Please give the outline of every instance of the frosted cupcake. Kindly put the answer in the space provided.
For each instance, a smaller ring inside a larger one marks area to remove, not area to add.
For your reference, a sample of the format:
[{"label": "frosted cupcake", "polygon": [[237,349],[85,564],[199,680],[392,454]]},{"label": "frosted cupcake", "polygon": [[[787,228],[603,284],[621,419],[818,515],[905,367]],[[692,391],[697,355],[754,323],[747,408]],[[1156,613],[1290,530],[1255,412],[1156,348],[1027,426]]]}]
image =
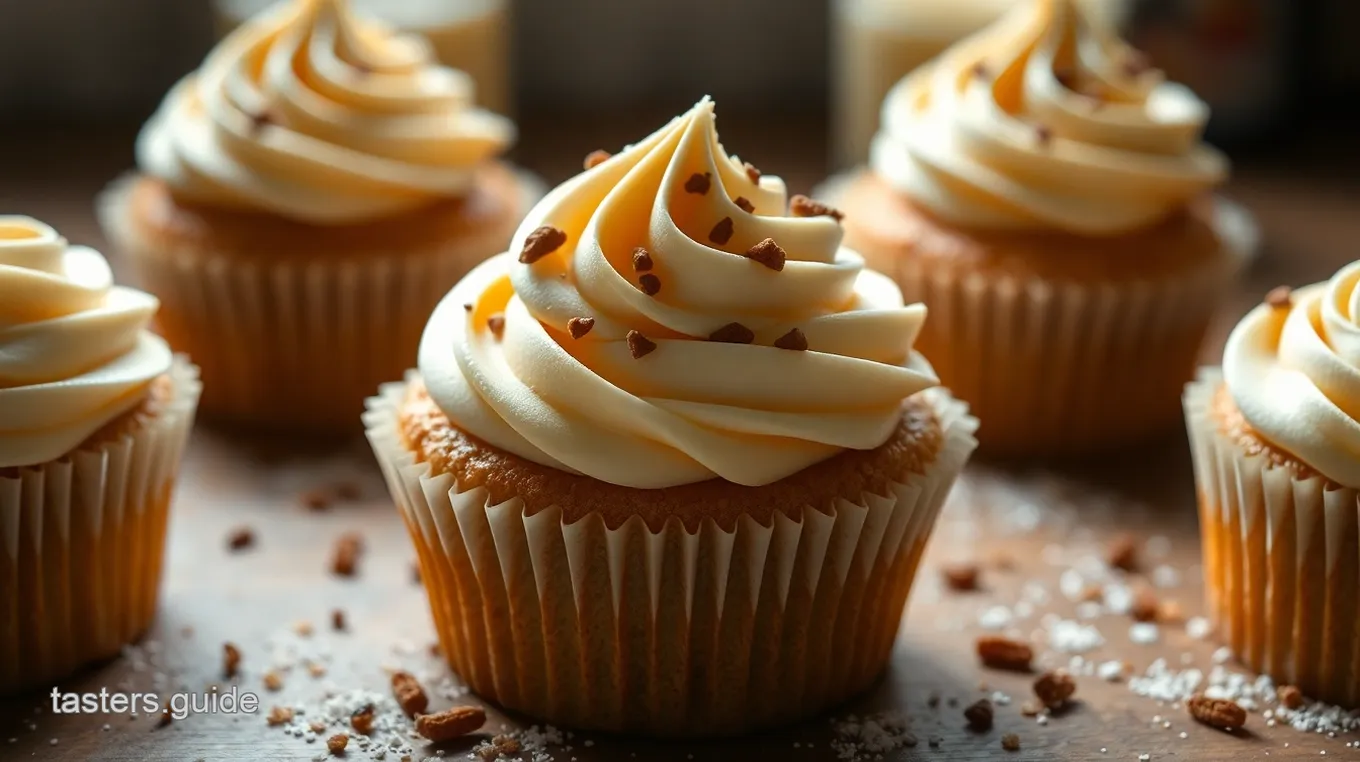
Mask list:
[{"label": "frosted cupcake", "polygon": [[528,215],[507,252],[483,264],[453,289],[429,318],[417,371],[371,400],[365,419],[371,441],[416,546],[444,653],[474,691],[507,707],[571,726],[661,735],[734,734],[815,713],[865,688],[886,665],[919,558],[947,492],[974,445],[975,420],[943,390],[911,343],[926,315],[921,305],[905,306],[898,289],[843,246],[836,216],[788,217],[783,181],[746,170],[718,144],[712,104],[707,99],[657,132],[556,188]]},{"label": "frosted cupcake", "polygon": [[1281,683],[1295,684],[1311,697],[1350,707],[1360,706],[1360,506],[1360,264],[1346,266],[1328,281],[1294,291],[1276,289],[1237,325],[1226,344],[1222,368],[1205,368],[1185,391],[1184,408],[1191,437],[1200,511],[1208,608],[1220,636],[1243,663]]},{"label": "frosted cupcake", "polygon": [[0,695],[51,685],[86,664],[115,655],[144,632],[154,616],[171,493],[200,392],[196,367],[172,354],[165,341],[145,330],[158,305],[154,296],[113,285],[110,268],[97,250],[70,245],[50,227],[29,217],[0,216]]},{"label": "frosted cupcake", "polygon": [[473,107],[473,88],[466,74],[436,64],[426,42],[354,16],[342,0],[300,0],[270,9],[233,32],[208,56],[201,69],[176,85],[137,139],[138,174],[117,183],[100,201],[100,218],[108,235],[129,257],[145,285],[163,300],[158,327],[173,347],[189,351],[201,365],[207,388],[203,411],[218,418],[289,429],[349,429],[374,385],[401,372],[418,343],[425,317],[449,287],[481,260],[500,251],[535,195],[530,187],[496,158],[515,136],[509,121]]},{"label": "frosted cupcake", "polygon": [[898,83],[884,103],[882,129],[872,144],[871,169],[851,180],[836,203],[847,210],[846,240],[874,268],[893,275],[908,301],[923,301],[933,312],[917,342],[946,384],[986,423],[980,436],[983,451],[1032,454],[1079,453],[1133,442],[1175,428],[1180,390],[1189,378],[1211,316],[1241,257],[1218,236],[1210,192],[1228,171],[1225,157],[1199,140],[1209,110],[1191,91],[1170,82],[1073,0],[1032,0]]}]

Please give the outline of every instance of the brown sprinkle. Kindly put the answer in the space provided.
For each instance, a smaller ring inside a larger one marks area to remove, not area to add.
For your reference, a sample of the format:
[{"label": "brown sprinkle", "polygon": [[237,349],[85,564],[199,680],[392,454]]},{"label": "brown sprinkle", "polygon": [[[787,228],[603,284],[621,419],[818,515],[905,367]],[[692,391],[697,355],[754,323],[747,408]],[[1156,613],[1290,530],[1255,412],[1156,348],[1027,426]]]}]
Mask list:
[{"label": "brown sprinkle", "polygon": [[361,536],[356,533],[350,532],[340,536],[335,543],[331,567],[334,574],[345,577],[351,577],[356,574],[358,561],[363,549]]},{"label": "brown sprinkle", "polygon": [[656,295],[661,289],[661,281],[655,274],[649,273],[645,273],[639,279],[639,284],[643,292],[650,296]]},{"label": "brown sprinkle", "polygon": [[248,527],[243,526],[235,529],[228,535],[228,548],[232,551],[239,551],[250,547],[254,544],[255,536],[253,530]]},{"label": "brown sprinkle", "polygon": [[721,327],[709,335],[708,340],[718,342],[740,344],[751,344],[754,340],[755,336],[753,331],[740,323],[732,322]]},{"label": "brown sprinkle", "polygon": [[979,587],[979,567],[973,563],[958,563],[945,566],[942,571],[946,584],[951,590],[960,591],[976,591]]},{"label": "brown sprinkle", "polygon": [[684,186],[684,190],[688,193],[700,195],[705,195],[709,190],[711,186],[711,173],[706,172],[704,173],[694,173],[688,178]]},{"label": "brown sprinkle", "polygon": [[795,351],[806,351],[809,346],[806,337],[801,330],[795,327],[782,336],[775,340],[773,346],[780,349]]},{"label": "brown sprinkle", "polygon": [[282,689],[283,683],[281,675],[276,670],[268,670],[263,677],[263,684],[266,689],[270,691],[277,691]]},{"label": "brown sprinkle", "polygon": [[330,490],[319,488],[313,488],[302,492],[299,498],[300,503],[306,508],[313,511],[323,511],[329,509],[333,502],[333,496]]},{"label": "brown sprinkle", "polygon": [[1138,545],[1136,539],[1131,535],[1126,534],[1116,538],[1109,547],[1107,555],[1108,566],[1128,572],[1136,571],[1138,567]]},{"label": "brown sprinkle", "polygon": [[331,611],[331,619],[332,629],[336,631],[344,631],[347,626],[345,611],[337,608]]},{"label": "brown sprinkle", "polygon": [[744,162],[744,169],[747,176],[750,181],[755,184],[758,184],[762,176],[761,171],[752,164],[748,162]]},{"label": "brown sprinkle", "polygon": [[394,697],[404,713],[410,718],[424,712],[428,705],[428,697],[420,684],[414,676],[408,672],[400,671],[392,674],[391,683]]},{"label": "brown sprinkle", "polygon": [[1292,288],[1283,285],[1272,289],[1265,295],[1265,303],[1271,307],[1277,309],[1289,309],[1292,305]]},{"label": "brown sprinkle", "polygon": [[579,339],[589,333],[595,324],[595,319],[588,317],[573,317],[568,322],[567,326],[569,332],[573,339]]},{"label": "brown sprinkle", "polygon": [[634,250],[632,261],[633,267],[636,272],[646,272],[652,270],[654,266],[654,262],[649,252],[645,248],[639,247]]},{"label": "brown sprinkle", "polygon": [[1004,734],[1001,740],[1001,745],[1004,750],[1013,752],[1021,750],[1020,737],[1014,733]]},{"label": "brown sprinkle", "polygon": [[1135,593],[1130,609],[1130,616],[1135,620],[1141,622],[1156,622],[1159,617],[1159,600],[1154,592],[1146,588],[1140,588]]},{"label": "brown sprinkle", "polygon": [[374,705],[368,704],[351,714],[350,720],[352,728],[358,733],[364,735],[368,735],[372,732],[374,719]]},{"label": "brown sprinkle", "polygon": [[275,124],[274,116],[267,110],[264,110],[250,115],[251,125],[250,129],[256,133],[263,131],[265,128]]},{"label": "brown sprinkle", "polygon": [[526,239],[518,261],[527,264],[531,264],[556,251],[566,243],[567,235],[564,231],[551,226],[541,226],[532,232]]},{"label": "brown sprinkle", "polygon": [[712,228],[708,236],[711,242],[721,246],[727,244],[733,236],[734,230],[733,220],[729,217],[724,217]]},{"label": "brown sprinkle", "polygon": [[745,256],[750,259],[770,269],[778,272],[783,270],[787,259],[786,252],[771,238],[765,238],[746,251]]},{"label": "brown sprinkle", "polygon": [[1035,138],[1039,145],[1043,147],[1047,147],[1051,144],[1053,136],[1052,130],[1048,126],[1040,124],[1035,126]]},{"label": "brown sprinkle", "polygon": [[626,340],[630,353],[634,359],[639,359],[653,352],[658,346],[642,334],[635,330],[630,330],[626,335]]},{"label": "brown sprinkle", "polygon": [[1025,672],[1029,671],[1034,652],[1029,644],[1002,636],[992,635],[979,636],[976,642],[976,649],[979,657],[984,665],[996,669]]},{"label": "brown sprinkle", "polygon": [[964,709],[963,713],[969,728],[977,732],[985,732],[993,728],[994,714],[992,702],[985,698],[977,701]]},{"label": "brown sprinkle", "polygon": [[276,706],[271,708],[266,718],[268,725],[272,727],[285,724],[291,721],[294,716],[294,711],[287,707]]},{"label": "brown sprinkle", "polygon": [[467,312],[472,312],[475,306],[471,303],[463,303],[463,309]]},{"label": "brown sprinkle", "polygon": [[361,485],[354,481],[347,480],[338,482],[334,488],[334,492],[337,498],[346,501],[356,501],[362,498],[363,492]]},{"label": "brown sprinkle", "polygon": [[597,149],[589,153],[584,160],[584,169],[589,170],[605,162],[612,157],[610,153],[601,149]]},{"label": "brown sprinkle", "polygon": [[233,644],[229,642],[223,644],[223,673],[225,678],[232,678],[237,675],[242,656],[240,650]]},{"label": "brown sprinkle", "polygon": [[1187,701],[1187,707],[1191,716],[1198,722],[1220,729],[1230,731],[1243,727],[1247,719],[1247,713],[1241,706],[1230,700],[1209,698],[1201,694],[1196,694]]},{"label": "brown sprinkle", "polygon": [[740,196],[734,199],[734,204],[748,214],[754,213],[755,209],[754,205],[749,200],[743,196]]},{"label": "brown sprinkle", "polygon": [[333,735],[327,739],[327,749],[330,754],[338,756],[344,752],[348,744],[349,736],[343,733]]},{"label": "brown sprinkle", "polygon": [[487,327],[496,339],[500,339],[503,337],[505,328],[505,318],[503,313],[495,313],[487,318]]},{"label": "brown sprinkle", "polygon": [[420,716],[416,718],[415,727],[417,733],[427,739],[437,743],[464,736],[481,728],[486,720],[485,712],[481,707],[471,706],[462,706],[448,709],[439,713]]},{"label": "brown sprinkle", "polygon": [[1069,672],[1064,669],[1056,669],[1044,673],[1033,683],[1033,689],[1037,698],[1047,707],[1051,709],[1057,709],[1065,705],[1074,693],[1076,688],[1076,684]]},{"label": "brown sprinkle", "polygon": [[790,203],[791,214],[796,217],[806,217],[829,216],[838,222],[842,221],[844,217],[843,212],[820,202],[811,199],[801,194],[793,197]]},{"label": "brown sprinkle", "polygon": [[970,70],[970,73],[973,78],[985,80],[990,78],[990,71],[985,62],[978,61]]},{"label": "brown sprinkle", "polygon": [[1302,708],[1305,702],[1304,697],[1301,691],[1298,687],[1291,685],[1286,685],[1278,687],[1277,696],[1279,701],[1286,709],[1295,710]]}]

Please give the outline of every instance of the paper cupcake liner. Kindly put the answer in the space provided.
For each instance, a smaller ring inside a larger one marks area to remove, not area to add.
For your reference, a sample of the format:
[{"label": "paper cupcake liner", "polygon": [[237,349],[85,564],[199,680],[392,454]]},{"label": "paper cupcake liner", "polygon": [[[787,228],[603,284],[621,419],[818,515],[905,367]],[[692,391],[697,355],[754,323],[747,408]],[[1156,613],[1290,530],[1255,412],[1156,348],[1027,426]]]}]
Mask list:
[{"label": "paper cupcake liner", "polygon": [[1360,491],[1328,487],[1323,477],[1297,478],[1289,467],[1272,463],[1267,454],[1250,454],[1230,436],[1223,433],[1213,411],[1213,398],[1222,383],[1221,370],[1205,368],[1185,390],[1184,409],[1191,442],[1200,515],[1207,608],[1218,635],[1242,663],[1282,684],[1294,684],[1312,698],[1349,707],[1360,705],[1360,513]]},{"label": "paper cupcake liner", "polygon": [[134,431],[111,441],[78,449],[61,458],[43,464],[17,469],[17,476],[0,475],[0,695],[50,686],[86,665],[118,654],[121,648],[139,638],[154,618],[172,489],[191,428],[200,391],[197,368],[178,356],[169,374],[174,391],[161,410],[142,415]]},{"label": "paper cupcake liner", "polygon": [[[480,242],[461,239],[422,251],[379,252],[342,259],[297,261],[240,256],[235,252],[157,251],[137,235],[126,208],[130,180],[113,185],[99,203],[103,229],[136,269],[140,285],[160,298],[157,327],[175,349],[189,354],[200,364],[205,387],[202,414],[231,423],[290,430],[356,432],[364,400],[379,384],[399,376],[412,364],[427,317],[447,291],[478,262],[500,251],[510,238]],[[527,205],[541,187],[537,180],[521,178]]]},{"label": "paper cupcake liner", "polygon": [[573,727],[666,736],[728,735],[780,723],[817,712],[864,689],[886,666],[920,556],[946,495],[975,444],[976,419],[941,389],[930,392],[946,436],[933,465],[882,495],[868,494],[816,510],[806,506],[797,520],[780,513],[765,527],[744,515],[728,530],[707,519],[692,532],[674,518],[655,533],[637,516],[611,530],[598,512],[566,525],[556,507],[526,516],[519,498],[490,506],[484,488],[465,489],[449,474],[437,475],[402,444],[397,418],[406,385],[386,384],[364,414],[369,439],[416,547],[441,645],[453,669],[480,695],[511,709]]}]

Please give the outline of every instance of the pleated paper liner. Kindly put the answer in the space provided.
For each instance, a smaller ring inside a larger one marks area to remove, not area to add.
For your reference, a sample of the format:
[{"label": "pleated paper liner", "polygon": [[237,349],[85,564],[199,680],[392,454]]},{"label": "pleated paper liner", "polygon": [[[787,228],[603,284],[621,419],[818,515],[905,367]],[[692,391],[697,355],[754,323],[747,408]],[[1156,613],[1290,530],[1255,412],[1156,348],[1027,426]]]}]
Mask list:
[{"label": "pleated paper liner", "polygon": [[926,473],[913,475],[883,495],[866,494],[819,508],[805,507],[797,521],[779,512],[767,527],[744,515],[728,530],[708,519],[691,532],[675,518],[653,533],[638,516],[611,530],[598,512],[566,525],[556,507],[526,516],[519,498],[488,506],[485,488],[462,489],[451,474],[436,474],[404,446],[397,422],[405,384],[386,384],[365,413],[368,435],[416,547],[442,648],[454,670],[481,696],[509,708],[572,727],[665,736],[705,736],[735,734],[812,715],[863,690],[886,666],[921,554],[948,491],[974,447],[975,418],[940,389],[929,392],[945,433],[942,446]]},{"label": "pleated paper liner", "polygon": [[[139,236],[130,219],[129,199],[135,178],[123,178],[106,191],[98,206],[103,230],[135,267],[140,285],[162,300],[156,324],[171,346],[194,357],[201,367],[205,386],[203,416],[236,424],[307,432],[356,432],[364,400],[381,383],[400,376],[414,359],[423,327],[435,305],[464,274],[486,257],[502,251],[509,242],[519,217],[475,237],[450,240],[426,250],[376,251],[362,256],[273,258],[203,250],[160,251]],[[540,195],[541,183],[528,176],[519,178],[525,210]]]},{"label": "pleated paper liner", "polygon": [[1191,441],[1200,515],[1207,607],[1218,636],[1247,667],[1270,676],[1276,683],[1297,685],[1308,697],[1347,707],[1360,706],[1360,536],[1360,492],[1332,487],[1319,475],[1301,479],[1290,467],[1273,462],[1268,454],[1251,454],[1225,432],[1214,409],[1214,396],[1223,383],[1220,369],[1204,369],[1185,390],[1184,410]]},{"label": "pleated paper liner", "polygon": [[136,640],[149,626],[155,614],[172,489],[191,428],[200,391],[197,368],[178,356],[170,372],[171,393],[159,409],[140,413],[128,433],[103,443],[82,448],[49,463],[17,469],[17,475],[0,475],[0,695],[49,688],[86,665],[117,655],[123,646]]}]

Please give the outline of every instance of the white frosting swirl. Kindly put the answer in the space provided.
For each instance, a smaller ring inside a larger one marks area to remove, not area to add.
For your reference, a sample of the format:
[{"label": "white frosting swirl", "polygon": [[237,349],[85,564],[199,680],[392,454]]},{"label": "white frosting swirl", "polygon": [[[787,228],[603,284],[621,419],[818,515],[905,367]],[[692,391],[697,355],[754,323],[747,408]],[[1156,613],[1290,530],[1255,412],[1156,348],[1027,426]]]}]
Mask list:
[{"label": "white frosting swirl", "polygon": [[[926,315],[923,305],[904,307],[901,293],[888,278],[864,269],[861,256],[840,246],[842,228],[833,217],[788,217],[783,181],[766,174],[755,183],[717,141],[712,103],[706,99],[645,140],[559,186],[530,212],[507,253],[487,261],[456,286],[434,312],[421,342],[419,366],[432,397],[455,424],[485,441],[532,461],[623,486],[655,489],[719,477],[743,485],[764,485],[783,478],[846,448],[871,449],[885,442],[899,424],[903,399],[938,382],[930,368],[910,347]],[[515,261],[528,237],[542,225],[565,231],[567,244],[530,265]],[[788,254],[781,272],[741,255],[764,238],[773,238]],[[661,289],[651,297],[641,289],[632,261],[638,246],[649,251]],[[755,334],[752,344],[721,343],[705,337],[735,321]],[[634,329],[656,344],[655,350],[635,360],[626,337]],[[771,345],[797,327],[811,351],[795,351]],[[725,217],[733,220],[732,238],[720,246],[708,234]],[[572,318],[594,319],[590,332],[573,339],[568,326]],[[504,313],[504,332],[500,341],[487,326],[490,315]],[[695,173],[711,178],[706,193],[686,191]],[[755,208],[748,214],[733,201],[744,196]]]},{"label": "white frosting swirl", "polygon": [[438,65],[425,39],[397,34],[381,24],[354,16],[343,0],[297,0],[266,11],[233,32],[208,56],[200,71],[178,82],[143,130],[136,145],[140,169],[167,182],[180,196],[214,206],[254,208],[315,224],[353,223],[393,215],[466,193],[479,163],[503,151],[515,136],[509,120],[473,107],[473,85],[467,74]]},{"label": "white frosting swirl", "polygon": [[110,268],[99,252],[83,246],[71,246],[50,227],[29,217],[0,216],[0,468],[43,463],[65,455],[109,421],[140,403],[149,383],[170,369],[172,354],[163,340],[145,330],[159,303],[149,294],[113,285]]},{"label": "white frosting swirl", "polygon": [[1293,291],[1290,307],[1274,307],[1266,303],[1252,310],[1233,330],[1225,347],[1223,367],[1227,389],[1248,424],[1261,436],[1341,486],[1360,488],[1360,261],[1344,267],[1328,281]]},{"label": "white frosting swirl", "polygon": [[989,27],[958,44],[896,85],[884,102],[881,129],[871,148],[872,169],[891,185],[946,221],[983,228],[1057,230],[1086,235],[1114,235],[1156,223],[1225,178],[1227,159],[1200,139],[1209,108],[1185,87],[1165,81],[1160,71],[1143,68],[1139,54],[1072,0],[1034,0],[1021,5]]}]

